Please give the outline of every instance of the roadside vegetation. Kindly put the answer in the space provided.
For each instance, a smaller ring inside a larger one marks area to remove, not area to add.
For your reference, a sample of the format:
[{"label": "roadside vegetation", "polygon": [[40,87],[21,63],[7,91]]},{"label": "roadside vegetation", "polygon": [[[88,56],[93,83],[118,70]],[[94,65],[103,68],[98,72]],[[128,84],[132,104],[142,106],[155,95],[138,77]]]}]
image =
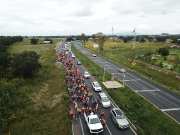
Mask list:
[{"label": "roadside vegetation", "polygon": [[[103,56],[118,65],[119,64],[123,65],[134,71],[143,75],[148,78],[153,80],[154,82],[164,86],[171,90],[170,91],[180,95],[180,85],[179,81],[180,81],[179,77],[180,63],[180,52],[176,49],[167,49],[168,45],[162,42],[137,42],[135,43],[131,41],[127,42],[126,42],[119,40],[106,39],[105,44],[104,42]],[[92,40],[88,40],[90,41],[87,41],[85,46],[98,54],[99,50],[95,45],[94,47],[94,43]],[[168,51],[167,53],[165,52]]]},{"label": "roadside vegetation", "polygon": [[[127,116],[136,127],[137,129],[137,133],[140,135],[179,135],[180,131],[180,125],[179,125],[167,116],[157,109],[152,105],[132,91],[129,88],[125,87],[126,88],[121,88],[114,90],[108,90],[106,89],[113,99],[121,109],[125,112]],[[92,75],[94,75],[99,82],[102,82],[102,79],[103,69],[101,68],[96,64],[90,60],[84,55],[80,52],[74,47],[72,47],[72,51],[74,52],[76,56],[87,69]],[[106,79],[107,81],[111,78],[110,74],[107,74]]]},{"label": "roadside vegetation", "polygon": [[[40,44],[40,42],[36,44],[31,44],[31,40],[29,38],[25,38],[22,42],[18,42],[8,47],[6,51],[12,62],[12,66],[9,71],[8,76],[4,76],[1,78],[0,85],[0,90],[5,92],[0,92],[0,96],[5,96],[1,101],[1,106],[4,102],[4,106],[6,111],[1,109],[0,113],[2,117],[5,112],[6,116],[0,118],[4,120],[0,130],[3,134],[12,135],[57,135],[63,133],[67,135],[71,133],[71,122],[68,117],[68,97],[67,90],[66,86],[64,82],[64,70],[62,65],[58,65],[54,62],[56,62],[55,50],[54,49],[58,39],[53,40],[54,44]],[[9,93],[9,98],[5,97]],[[40,39],[41,42],[44,39]],[[4,122],[6,119],[6,123]]]}]

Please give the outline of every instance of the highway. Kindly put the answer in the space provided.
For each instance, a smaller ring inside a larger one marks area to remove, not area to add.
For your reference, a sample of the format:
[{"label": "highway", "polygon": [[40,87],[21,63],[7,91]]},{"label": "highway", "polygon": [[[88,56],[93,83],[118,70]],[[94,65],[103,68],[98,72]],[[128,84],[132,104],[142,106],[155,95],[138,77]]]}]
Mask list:
[{"label": "highway", "polygon": [[180,96],[174,94],[169,92],[167,89],[156,84],[155,84],[149,80],[131,71],[127,70],[125,71],[128,71],[124,74],[125,73],[121,73],[118,71],[122,68],[121,65],[116,65],[109,61],[110,60],[105,60],[105,59],[99,56],[95,57],[92,57],[92,53],[91,51],[87,49],[82,47],[81,43],[77,41],[74,41],[73,44],[77,49],[91,60],[97,64],[108,72],[112,74],[114,77],[120,81],[124,80],[124,84],[139,95],[140,96],[141,96],[146,100],[152,104],[157,108],[161,110],[163,113],[171,118],[179,124],[180,124]]},{"label": "highway", "polygon": [[[111,101],[112,105],[110,108],[109,108],[104,109],[100,103],[100,111],[101,109],[104,113],[105,111],[106,124],[103,134],[106,135],[134,135],[136,134],[134,130],[131,128],[126,129],[124,130],[120,130],[113,122],[110,115],[110,111],[113,107],[117,107],[117,105],[113,102],[115,101]],[[83,115],[79,115],[78,118],[72,120],[72,131],[73,135],[89,135],[90,133],[84,119]],[[93,94],[93,97],[98,101],[99,101],[99,97],[97,92],[94,92],[91,85],[91,82],[95,80],[92,76],[88,79],[85,79],[85,83],[87,87],[88,86]],[[80,71],[83,76],[84,71],[87,71],[83,65],[78,65],[76,64],[76,65]],[[74,63],[77,63],[77,59],[76,58],[76,62]]]}]

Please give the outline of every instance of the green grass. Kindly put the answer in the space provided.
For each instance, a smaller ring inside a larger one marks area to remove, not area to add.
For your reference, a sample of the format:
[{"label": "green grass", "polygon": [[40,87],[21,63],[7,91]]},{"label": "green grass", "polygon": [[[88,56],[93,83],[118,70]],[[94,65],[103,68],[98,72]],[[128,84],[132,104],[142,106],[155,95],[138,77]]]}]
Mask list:
[{"label": "green grass", "polygon": [[[165,115],[160,111],[141,97],[136,94],[126,87],[114,90],[107,90],[106,88],[107,91],[111,96],[120,108],[122,108],[128,117],[135,125],[137,129],[137,133],[140,135],[179,135],[180,131],[180,126],[171,119]],[[72,47],[72,49],[76,56],[88,70],[91,74],[96,75],[97,80],[102,83],[102,79],[103,69],[101,68],[96,64],[90,60],[84,55],[77,50],[76,48]],[[110,76],[111,75],[107,75],[105,80],[109,80]]]},{"label": "green grass", "polygon": [[[172,92],[176,93],[176,94],[180,95],[180,84],[178,79],[177,79],[175,74],[170,72],[164,72],[163,68],[161,71],[154,69],[149,65],[146,63],[142,61],[137,60],[133,59],[140,55],[146,54],[148,52],[153,52],[159,48],[162,47],[167,46],[162,43],[155,43],[151,42],[143,43],[136,43],[136,46],[132,47],[132,44],[134,43],[125,43],[117,41],[113,42],[109,40],[105,42],[104,51],[104,57],[111,60],[113,62],[118,65],[119,64],[123,65],[134,71],[143,75],[151,79],[156,83],[157,83],[166,87]],[[86,45],[87,48],[89,48],[97,53],[97,49],[96,51],[92,46],[93,43],[90,41],[88,41]]]},{"label": "green grass", "polygon": [[37,52],[40,56],[40,60],[42,67],[40,71],[34,79],[20,80],[16,81],[20,84],[19,88],[26,93],[29,98],[24,109],[17,112],[17,117],[15,121],[10,125],[10,131],[11,135],[61,135],[62,133],[65,135],[71,135],[71,122],[68,116],[68,96],[67,89],[66,85],[64,81],[65,77],[64,70],[62,65],[55,65],[55,60],[56,58],[54,49],[56,42],[52,45],[45,45],[41,44],[35,45],[25,44],[28,42],[25,41],[11,46],[12,47],[8,50],[11,54],[18,53],[29,50]]}]

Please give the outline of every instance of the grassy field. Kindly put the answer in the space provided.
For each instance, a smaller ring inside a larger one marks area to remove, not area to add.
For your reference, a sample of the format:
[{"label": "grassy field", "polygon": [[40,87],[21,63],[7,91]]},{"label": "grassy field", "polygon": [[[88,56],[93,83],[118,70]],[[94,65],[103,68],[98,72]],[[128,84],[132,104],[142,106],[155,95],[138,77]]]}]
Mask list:
[{"label": "grassy field", "polygon": [[[121,88],[116,90],[107,90],[108,92],[115,101],[120,108],[122,108],[128,117],[135,125],[137,129],[137,133],[140,135],[179,135],[180,131],[180,125],[179,125],[172,120],[154,107],[141,97],[136,94],[126,87],[125,88]],[[92,75],[96,75],[96,79],[100,82],[102,82],[102,78],[103,70],[98,65],[94,63],[76,49],[73,47],[72,49],[75,54],[77,57],[88,70]],[[111,78],[109,74],[108,76],[107,74],[106,79],[107,81],[110,77]]]},{"label": "grassy field", "polygon": [[64,82],[64,70],[62,65],[56,65],[55,60],[56,58],[54,48],[57,41],[52,45],[36,44],[38,45],[30,45],[29,41],[27,38],[25,41],[11,46],[9,50],[10,54],[19,53],[25,51],[33,51],[37,52],[40,56],[40,62],[42,67],[37,76],[33,79],[25,80],[21,80],[17,82],[20,84],[20,89],[26,93],[29,99],[25,108],[17,113],[17,119],[11,124],[10,129],[10,133],[7,135],[62,135],[62,133],[65,135],[71,135],[71,122],[68,117],[68,97],[67,90],[66,86]]},{"label": "grassy field", "polygon": [[[139,56],[139,55],[143,55],[149,52],[153,52],[159,48],[167,46],[162,43],[149,43],[151,42],[143,43],[136,43],[136,45],[131,45],[133,44],[132,42],[128,43],[124,43],[119,41],[113,41],[109,40],[105,42],[104,49],[104,57],[111,60],[112,61],[116,64],[120,64],[125,66],[134,71],[143,75],[148,78],[153,80],[156,83],[158,83],[167,87],[173,92],[180,95],[180,85],[179,81],[176,77],[176,75],[170,72],[166,72],[163,70],[158,70],[154,68],[150,65],[144,62],[137,59],[135,58]],[[86,43],[86,47],[96,52],[97,54],[98,50],[93,48],[93,42],[91,41],[89,41]]]}]

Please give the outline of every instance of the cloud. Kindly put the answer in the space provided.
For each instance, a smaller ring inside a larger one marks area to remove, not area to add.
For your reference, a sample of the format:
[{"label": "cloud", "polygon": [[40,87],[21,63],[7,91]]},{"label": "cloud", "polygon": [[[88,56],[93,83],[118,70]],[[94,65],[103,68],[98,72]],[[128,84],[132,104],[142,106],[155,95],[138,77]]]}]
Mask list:
[{"label": "cloud", "polygon": [[175,33],[180,33],[180,20],[179,16],[180,12],[180,0],[159,0],[157,1],[151,0],[90,0],[92,1],[86,0],[27,0],[0,0],[1,4],[0,13],[0,35],[31,35],[36,34],[40,35],[75,34],[85,33],[90,34],[95,33],[101,31],[105,33],[111,33],[112,25],[115,29],[116,33],[130,32],[134,28],[136,27],[139,33],[160,33],[164,32]]}]

